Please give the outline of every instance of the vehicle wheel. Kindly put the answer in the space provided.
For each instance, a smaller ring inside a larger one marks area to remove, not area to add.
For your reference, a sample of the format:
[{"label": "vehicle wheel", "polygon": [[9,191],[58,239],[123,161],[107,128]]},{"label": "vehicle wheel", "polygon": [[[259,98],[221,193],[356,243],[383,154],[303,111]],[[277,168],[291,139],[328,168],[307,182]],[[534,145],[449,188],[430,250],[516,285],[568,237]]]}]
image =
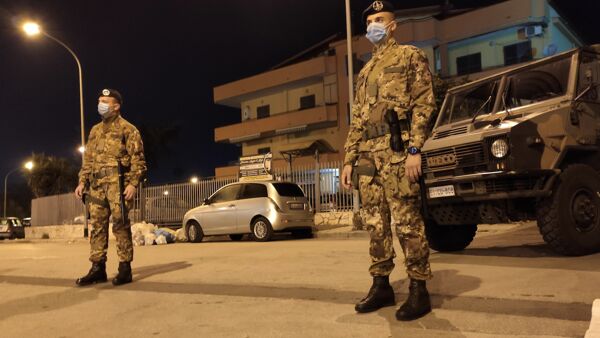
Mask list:
[{"label": "vehicle wheel", "polygon": [[577,164],[569,166],[560,175],[553,189],[552,195],[540,201],[537,206],[537,219],[538,227],[545,241],[555,251],[564,255],[575,256],[584,255],[600,251],[600,179],[597,172],[592,168],[586,165]]},{"label": "vehicle wheel", "polygon": [[257,217],[252,223],[251,227],[254,240],[261,242],[265,242],[271,240],[273,235],[273,231],[272,227],[270,223],[266,218],[262,217]]},{"label": "vehicle wheel", "polygon": [[457,225],[438,225],[434,220],[427,220],[425,226],[425,232],[430,248],[440,252],[446,252],[459,251],[465,249],[472,241],[477,231],[477,224]]},{"label": "vehicle wheel", "polygon": [[312,238],[313,236],[313,234],[312,229],[299,229],[295,230],[292,230],[291,233],[292,237],[299,239],[303,239]]},{"label": "vehicle wheel", "polygon": [[243,234],[233,234],[229,235],[229,236],[232,241],[241,241],[243,237]]},{"label": "vehicle wheel", "polygon": [[204,236],[203,232],[200,226],[197,222],[193,221],[192,221],[188,223],[187,229],[187,233],[188,241],[191,242],[196,243],[201,242]]}]

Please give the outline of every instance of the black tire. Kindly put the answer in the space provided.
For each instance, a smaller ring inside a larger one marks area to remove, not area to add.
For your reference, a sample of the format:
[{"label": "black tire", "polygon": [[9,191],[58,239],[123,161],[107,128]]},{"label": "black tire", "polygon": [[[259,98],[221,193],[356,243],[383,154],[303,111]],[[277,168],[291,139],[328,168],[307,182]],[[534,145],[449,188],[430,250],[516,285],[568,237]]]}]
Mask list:
[{"label": "black tire", "polygon": [[229,236],[232,241],[241,241],[243,237],[243,234],[230,234]]},{"label": "black tire", "polygon": [[313,234],[312,229],[294,229],[296,230],[292,230],[291,233],[292,237],[296,238],[297,239],[305,239],[312,238],[313,236]]},{"label": "black tire", "polygon": [[194,221],[190,221],[187,226],[186,232],[187,236],[189,242],[197,243],[201,242],[204,236],[202,229],[198,223]]},{"label": "black tire", "polygon": [[262,242],[266,242],[271,240],[274,232],[272,227],[270,223],[266,218],[262,217],[258,217],[251,223],[252,236],[255,241]]},{"label": "black tire", "polygon": [[463,250],[471,243],[477,231],[477,224],[457,225],[438,225],[434,220],[427,220],[425,226],[425,232],[430,248],[440,252],[450,252]]},{"label": "black tire", "polygon": [[555,252],[570,256],[579,256],[594,253],[600,251],[600,179],[596,170],[586,165],[577,164],[570,166],[560,174],[554,186],[552,195],[539,201],[537,207],[537,221],[539,230],[545,241]]}]

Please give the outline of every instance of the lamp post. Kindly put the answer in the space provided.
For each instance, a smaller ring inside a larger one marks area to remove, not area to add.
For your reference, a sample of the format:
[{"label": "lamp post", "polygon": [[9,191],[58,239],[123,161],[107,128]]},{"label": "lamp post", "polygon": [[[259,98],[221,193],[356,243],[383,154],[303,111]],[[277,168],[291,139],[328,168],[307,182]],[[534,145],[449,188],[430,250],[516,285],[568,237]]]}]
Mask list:
[{"label": "lamp post", "polygon": [[[77,65],[78,70],[79,86],[80,115],[81,139],[81,147],[85,148],[85,136],[84,113],[83,88],[82,72],[82,68],[79,59],[72,49],[63,42],[57,38],[44,31],[37,23],[31,22],[27,22],[21,27],[27,36],[33,37],[41,34],[50,39],[54,41],[66,49],[73,57]],[[83,151],[82,153],[82,163],[83,161]]]},{"label": "lamp post", "polygon": [[[82,69],[79,59],[72,49],[60,40],[41,29],[40,25],[34,22],[27,22],[23,24],[22,28],[26,35],[33,37],[41,34],[57,43],[66,49],[73,57],[77,65],[78,70],[79,90],[80,112],[81,141],[80,151],[82,155],[82,167],[85,159],[84,153],[85,149],[85,135],[84,112],[83,90]],[[84,223],[84,237],[88,238],[87,209],[84,204],[83,209],[85,222]]]},{"label": "lamp post", "polygon": [[[4,203],[3,214],[3,218],[6,218],[7,214],[6,212],[7,210],[7,187],[8,177],[13,173],[20,169],[21,168],[15,168],[7,173],[4,180]],[[28,162],[24,164],[23,168],[24,168],[30,171],[33,169],[34,165],[32,161],[28,161]]]}]

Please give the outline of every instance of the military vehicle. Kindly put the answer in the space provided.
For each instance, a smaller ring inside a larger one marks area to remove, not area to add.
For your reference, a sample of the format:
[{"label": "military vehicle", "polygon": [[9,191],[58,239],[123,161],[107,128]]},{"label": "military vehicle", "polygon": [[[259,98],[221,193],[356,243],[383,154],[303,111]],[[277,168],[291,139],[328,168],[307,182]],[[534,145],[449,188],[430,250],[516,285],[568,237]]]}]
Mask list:
[{"label": "military vehicle", "polygon": [[576,49],[510,69],[485,78],[450,89],[445,98],[431,135],[422,149],[422,166],[423,170],[422,195],[427,237],[432,248],[439,251],[453,251],[465,249],[475,236],[478,224],[497,224],[515,221],[537,220],[538,227],[546,243],[558,253],[566,255],[583,255],[600,251],[600,44]]}]

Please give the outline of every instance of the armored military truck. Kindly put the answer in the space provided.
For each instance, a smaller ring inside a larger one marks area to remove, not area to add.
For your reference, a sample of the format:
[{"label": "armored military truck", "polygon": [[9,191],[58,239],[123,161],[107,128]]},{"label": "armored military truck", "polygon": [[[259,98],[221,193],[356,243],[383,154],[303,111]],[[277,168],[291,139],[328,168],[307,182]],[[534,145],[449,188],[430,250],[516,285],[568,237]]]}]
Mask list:
[{"label": "armored military truck", "polygon": [[576,49],[526,64],[449,90],[442,106],[431,136],[422,149],[422,166],[423,170],[422,195],[426,226],[426,234],[432,248],[439,251],[453,251],[465,249],[475,236],[478,224],[506,223],[513,221],[536,220],[541,234],[548,245],[558,253],[566,255],[583,255],[600,251],[600,45]]}]

